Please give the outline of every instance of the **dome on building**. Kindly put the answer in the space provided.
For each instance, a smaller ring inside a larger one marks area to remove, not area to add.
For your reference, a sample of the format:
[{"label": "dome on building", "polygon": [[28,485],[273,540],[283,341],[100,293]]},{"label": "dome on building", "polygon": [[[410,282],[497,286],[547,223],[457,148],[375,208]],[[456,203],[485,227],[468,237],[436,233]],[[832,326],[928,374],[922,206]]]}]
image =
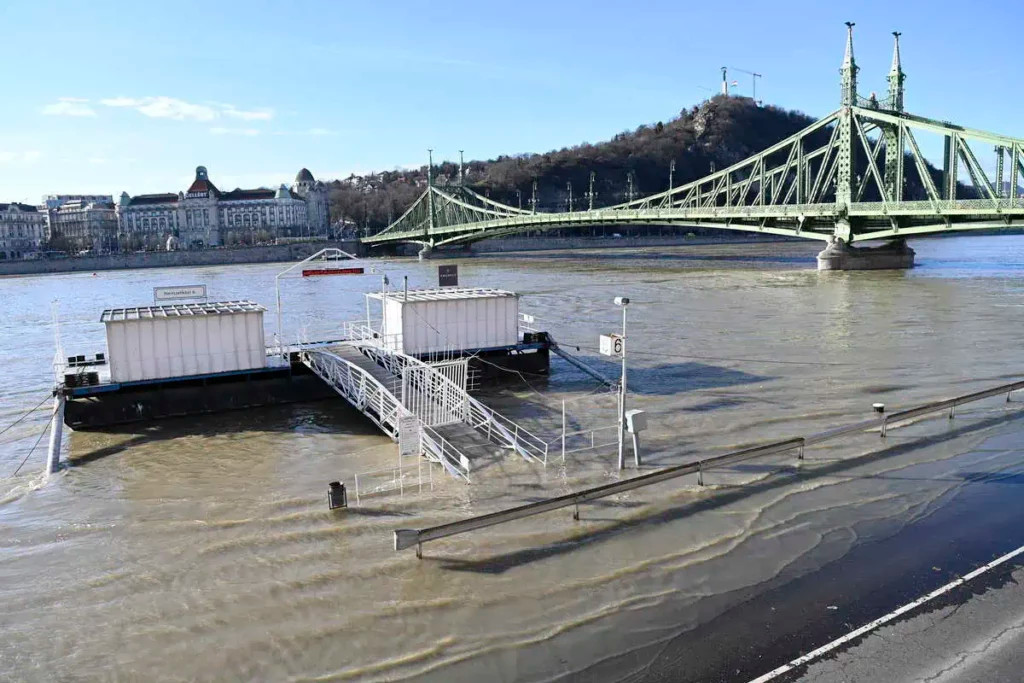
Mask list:
[{"label": "dome on building", "polygon": [[303,167],[298,173],[295,179],[295,183],[312,183],[316,181],[313,176],[309,170]]},{"label": "dome on building", "polygon": [[290,193],[286,186],[283,183],[277,190],[275,194],[275,199],[288,199],[292,198]]}]

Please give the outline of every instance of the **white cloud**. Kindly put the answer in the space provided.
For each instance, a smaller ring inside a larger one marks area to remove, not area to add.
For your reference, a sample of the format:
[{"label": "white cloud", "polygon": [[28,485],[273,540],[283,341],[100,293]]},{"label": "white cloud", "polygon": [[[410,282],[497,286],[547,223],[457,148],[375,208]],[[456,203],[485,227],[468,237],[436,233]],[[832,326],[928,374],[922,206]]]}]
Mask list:
[{"label": "white cloud", "polygon": [[46,115],[80,117],[92,117],[96,116],[95,110],[88,104],[88,100],[80,98],[68,97],[60,97],[57,102],[47,105],[42,108],[42,113]]},{"label": "white cloud", "polygon": [[121,97],[100,100],[102,104],[109,107],[131,108],[146,116],[153,118],[166,118],[176,120],[186,120],[209,121],[216,119],[218,114],[213,108],[203,105],[190,103],[179,99],[163,96],[135,98]]},{"label": "white cloud", "polygon": [[164,96],[133,98],[124,96],[100,100],[102,104],[109,107],[128,108],[133,109],[148,117],[180,120],[211,121],[226,117],[247,121],[263,121],[272,119],[274,114],[272,109],[242,110],[233,105],[220,103],[198,104],[171,97]]},{"label": "white cloud", "polygon": [[238,128],[216,127],[210,128],[210,133],[216,135],[231,135],[256,136],[260,134],[259,129],[249,128]]},{"label": "white cloud", "polygon": [[263,121],[273,119],[273,111],[269,109],[244,110],[240,110],[231,105],[221,105],[223,112],[226,116],[246,121],[263,120]]},{"label": "white cloud", "polygon": [[318,137],[323,136],[334,136],[339,134],[337,130],[315,127],[300,131],[276,131],[272,134],[280,136],[298,136],[302,135]]}]

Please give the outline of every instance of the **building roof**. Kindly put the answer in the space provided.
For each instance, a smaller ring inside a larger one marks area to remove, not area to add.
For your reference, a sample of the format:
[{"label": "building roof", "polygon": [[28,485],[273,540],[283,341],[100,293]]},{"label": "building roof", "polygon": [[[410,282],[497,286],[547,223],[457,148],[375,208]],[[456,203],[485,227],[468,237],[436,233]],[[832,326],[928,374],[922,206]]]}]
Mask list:
[{"label": "building roof", "polygon": [[367,293],[366,296],[371,299],[381,300],[386,299],[413,302],[472,299],[483,298],[494,298],[517,297],[516,293],[510,291],[488,288],[467,288],[449,287],[447,288],[440,288],[409,290],[406,297],[404,290],[397,290],[386,292]]},{"label": "building roof", "polygon": [[296,176],[295,181],[297,183],[305,182],[312,183],[316,181],[310,171],[306,168],[302,168]]},{"label": "building roof", "polygon": [[36,206],[24,204],[16,202],[10,203],[0,203],[0,211],[9,211],[12,207],[23,212],[38,213],[38,210]]},{"label": "building roof", "polygon": [[108,309],[102,312],[100,322],[117,322],[137,320],[235,314],[267,311],[264,307],[254,302],[246,300],[194,303],[161,305]]},{"label": "building roof", "polygon": [[253,200],[283,198],[299,199],[300,197],[294,193],[286,190],[286,196],[282,197],[278,197],[279,191],[267,188],[247,189],[242,189],[236,188],[236,189],[226,193],[221,194],[218,198],[222,201],[230,201]]},{"label": "building roof", "polygon": [[137,195],[130,198],[129,205],[133,206],[138,205],[163,204],[168,203],[177,203],[178,199],[178,195],[174,193],[164,193],[162,194],[157,194]]},{"label": "building roof", "polygon": [[220,196],[220,192],[212,182],[207,179],[201,178],[197,178],[190,186],[187,191],[187,193],[206,193],[213,197]]}]

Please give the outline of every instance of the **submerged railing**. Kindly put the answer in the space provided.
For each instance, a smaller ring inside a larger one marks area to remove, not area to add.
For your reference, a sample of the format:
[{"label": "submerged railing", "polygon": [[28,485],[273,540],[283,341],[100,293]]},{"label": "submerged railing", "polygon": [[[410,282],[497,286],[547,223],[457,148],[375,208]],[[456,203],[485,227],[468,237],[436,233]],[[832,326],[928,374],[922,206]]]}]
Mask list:
[{"label": "submerged railing", "polygon": [[703,472],[708,469],[764,456],[797,450],[797,459],[803,460],[805,447],[847,435],[878,428],[881,437],[885,438],[887,429],[913,418],[948,410],[952,420],[957,406],[1005,393],[1009,402],[1012,392],[1024,389],[1024,380],[888,414],[883,413],[874,418],[808,435],[783,440],[731,452],[726,454],[660,470],[626,480],[600,486],[553,498],[425,529],[399,529],[394,531],[394,544],[396,552],[416,545],[416,555],[421,558],[423,543],[480,529],[567,507],[574,507],[573,519],[578,519],[580,504],[692,474],[698,474],[698,483],[703,484]]}]

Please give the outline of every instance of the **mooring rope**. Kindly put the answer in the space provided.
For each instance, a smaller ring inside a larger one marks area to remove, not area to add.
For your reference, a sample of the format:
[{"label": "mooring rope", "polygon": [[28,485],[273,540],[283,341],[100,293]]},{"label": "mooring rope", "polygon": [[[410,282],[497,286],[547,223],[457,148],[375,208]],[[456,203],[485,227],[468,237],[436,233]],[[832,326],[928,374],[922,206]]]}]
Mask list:
[{"label": "mooring rope", "polygon": [[20,470],[25,464],[36,448],[52,424],[53,420],[53,415],[44,427],[36,441],[18,467],[11,476],[13,477],[17,475]]},{"label": "mooring rope", "polygon": [[54,395],[51,393],[47,393],[47,395],[36,405],[12,423],[0,431],[0,436],[18,424],[34,412]]}]

